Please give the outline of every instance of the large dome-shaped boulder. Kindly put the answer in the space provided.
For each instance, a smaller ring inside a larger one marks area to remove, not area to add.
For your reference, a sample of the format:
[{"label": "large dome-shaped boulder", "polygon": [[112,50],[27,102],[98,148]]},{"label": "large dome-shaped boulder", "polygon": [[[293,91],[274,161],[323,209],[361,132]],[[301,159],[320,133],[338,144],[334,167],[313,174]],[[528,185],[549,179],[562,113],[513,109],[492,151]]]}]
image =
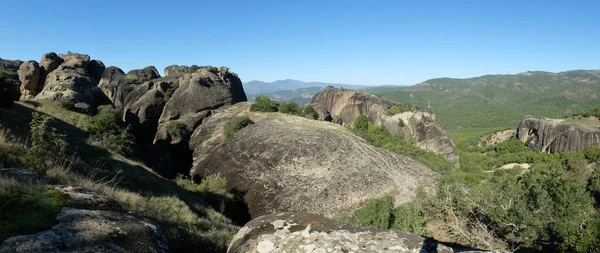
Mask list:
[{"label": "large dome-shaped boulder", "polygon": [[132,70],[127,73],[127,77],[130,79],[133,79],[138,81],[138,83],[142,83],[146,81],[152,80],[161,77],[157,69],[153,66],[149,66],[142,69],[138,69]]},{"label": "large dome-shaped boulder", "polygon": [[[248,111],[249,105],[244,102],[215,111],[196,128],[190,140],[190,148],[194,149],[194,166],[191,172],[192,177],[197,182],[208,175],[217,173],[229,180],[228,188],[245,193],[244,199],[248,206],[250,215],[254,217],[280,211],[304,211],[331,217],[357,209],[367,200],[388,194],[394,196],[397,204],[408,202],[414,197],[416,189],[420,184],[428,191],[435,185],[436,173],[412,159],[371,145],[340,125],[277,113],[260,113]],[[224,125],[239,116],[247,116],[255,123],[240,130],[227,140],[223,137]]]},{"label": "large dome-shaped boulder", "polygon": [[21,90],[21,100],[26,100],[34,97],[39,91],[40,78],[41,70],[39,64],[35,61],[30,61],[22,63],[18,71],[19,79],[21,83],[20,92]]},{"label": "large dome-shaped boulder", "polygon": [[242,87],[242,83],[237,74],[230,72],[228,68],[224,67],[220,68],[208,67],[204,67],[193,73],[187,74],[179,78],[179,86],[173,94],[171,99],[167,102],[160,118],[160,124],[178,119],[187,114],[192,114],[207,110],[215,109],[225,105],[233,104],[247,100],[246,96]]}]

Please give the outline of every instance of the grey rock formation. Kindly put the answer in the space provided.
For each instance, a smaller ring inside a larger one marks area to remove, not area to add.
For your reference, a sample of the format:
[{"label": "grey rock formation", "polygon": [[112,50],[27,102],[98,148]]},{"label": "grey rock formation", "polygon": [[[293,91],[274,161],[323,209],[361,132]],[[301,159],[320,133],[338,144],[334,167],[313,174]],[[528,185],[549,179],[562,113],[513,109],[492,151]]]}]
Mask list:
[{"label": "grey rock formation", "polygon": [[[49,52],[51,53],[44,54],[41,59],[40,63],[40,67],[42,70],[42,76],[44,77],[53,71],[57,69],[64,60],[54,52]],[[41,80],[43,84],[45,80]]]},{"label": "grey rock formation", "polygon": [[167,66],[164,70],[164,75],[167,76],[175,75],[179,76],[188,73],[190,69],[188,66],[170,65],[171,66]]},{"label": "grey rock formation", "polygon": [[125,101],[130,92],[143,83],[160,77],[155,67],[151,66],[141,69],[131,70],[126,74],[119,68],[112,66],[107,68],[106,68],[98,84],[98,88],[107,96],[117,109],[118,108],[123,109],[126,105]]},{"label": "grey rock formation", "polygon": [[153,66],[148,66],[142,69],[138,69],[132,70],[127,73],[127,77],[130,79],[138,80],[138,83],[142,83],[148,81],[161,77],[157,69]]},{"label": "grey rock formation", "polygon": [[348,252],[365,253],[378,252],[401,253],[423,253],[482,252],[486,251],[465,248],[455,249],[432,240],[416,235],[395,231],[367,228],[361,228],[339,222],[314,214],[299,212],[286,212],[262,216],[247,223],[234,237],[229,246],[227,253],[255,253],[278,252],[326,252],[339,253]]},{"label": "grey rock formation", "polygon": [[[63,61],[58,68],[47,75],[42,90],[34,99],[47,99],[65,101],[71,103],[76,110],[87,113],[94,112],[96,107],[96,99],[97,85],[96,81],[89,71],[89,67],[93,68],[95,72],[100,70],[104,65],[96,61],[90,66],[90,58],[88,55],[72,53],[70,54],[60,55]],[[92,74],[97,76],[97,72]]]},{"label": "grey rock formation", "polygon": [[85,209],[101,210],[114,211],[125,212],[126,210],[119,204],[115,201],[105,196],[78,186],[71,186],[60,185],[53,187],[57,190],[63,195],[65,196],[67,202],[66,205],[70,207],[73,207]]},{"label": "grey rock formation", "polygon": [[35,61],[29,61],[23,63],[19,68],[18,73],[21,84],[20,89],[21,93],[20,100],[25,100],[33,98],[39,92],[40,88],[40,80],[41,70],[39,64]]},{"label": "grey rock formation", "polygon": [[7,239],[0,247],[0,253],[9,253],[26,252],[30,253],[57,252],[168,252],[165,238],[160,228],[155,222],[139,216],[112,211],[76,209],[64,207],[57,217],[58,224],[49,230],[35,234],[18,236]]},{"label": "grey rock formation", "polygon": [[531,149],[535,151],[552,153],[573,151],[580,150],[591,147],[600,147],[600,129],[597,127],[565,123],[560,120],[544,119],[540,119],[528,116],[521,121],[517,130],[517,137],[527,145]]},{"label": "grey rock formation", "polygon": [[241,81],[237,75],[225,67],[219,69],[207,67],[201,69],[194,73],[187,74],[179,78],[179,86],[165,106],[159,121],[161,124],[178,119],[185,115],[198,113],[207,110],[215,109],[225,105],[230,105],[238,102],[247,101],[242,85]]},{"label": "grey rock formation", "polygon": [[[367,93],[348,89],[343,89],[328,87],[323,91],[314,95],[310,104],[317,112],[320,120],[325,120],[344,125],[353,125],[356,118],[360,115],[364,115],[368,118],[370,122],[376,125],[385,126],[391,133],[404,138],[407,143],[414,137],[416,141],[415,146],[443,155],[447,160],[458,163],[458,151],[454,142],[449,136],[448,132],[435,122],[435,115],[429,112],[421,110],[415,110],[391,116],[387,116],[387,110],[400,104],[383,99]],[[403,119],[404,127],[399,127],[399,120]]]},{"label": "grey rock formation", "polygon": [[[290,115],[249,112],[247,103],[242,103],[215,111],[196,128],[190,140],[190,148],[194,149],[194,166],[190,175],[197,181],[209,174],[219,174],[227,178],[229,183],[228,187],[245,193],[245,199],[252,217],[280,211],[305,211],[330,217],[359,208],[366,200],[388,194],[394,196],[397,204],[405,203],[412,199],[418,186],[422,184],[425,190],[431,190],[438,175],[423,165],[407,157],[370,145],[341,126],[327,122],[317,121]],[[239,131],[224,143],[222,140],[222,127],[234,117],[243,115],[250,117],[255,123]]]},{"label": "grey rock formation", "polygon": [[478,144],[479,147],[486,147],[493,146],[508,140],[512,137],[516,137],[516,132],[515,128],[510,130],[500,131],[499,132],[491,133],[486,135],[481,138]]},{"label": "grey rock formation", "polygon": [[92,60],[88,63],[88,67],[87,67],[89,75],[92,80],[93,83],[97,85],[102,77],[103,73],[104,72],[106,67],[105,66],[103,62],[98,60]]}]

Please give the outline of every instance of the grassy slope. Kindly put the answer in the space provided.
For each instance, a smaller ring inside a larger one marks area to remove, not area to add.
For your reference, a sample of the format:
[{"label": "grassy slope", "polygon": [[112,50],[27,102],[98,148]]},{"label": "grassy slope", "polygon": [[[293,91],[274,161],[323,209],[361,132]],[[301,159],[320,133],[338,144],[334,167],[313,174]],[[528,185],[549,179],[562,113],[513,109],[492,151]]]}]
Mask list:
[{"label": "grassy slope", "polygon": [[[89,145],[86,141],[87,134],[84,129],[88,116],[63,109],[55,104],[46,102],[34,103],[16,103],[10,108],[0,108],[0,128],[16,136],[14,139],[15,145],[22,145],[28,136],[28,124],[34,111],[38,111],[51,115],[54,119],[54,126],[61,132],[65,134],[70,147],[68,152],[77,158],[67,161],[57,161],[49,170],[45,176],[53,183],[81,185],[109,196],[126,207],[133,211],[156,219],[163,227],[166,232],[171,250],[176,251],[188,251],[201,248],[208,252],[224,252],[229,241],[238,228],[228,219],[201,197],[169,180],[161,177],[139,162],[120,156],[103,149]],[[0,147],[0,155],[4,153],[16,160],[15,154]]]},{"label": "grassy slope", "polygon": [[472,128],[515,127],[524,115],[544,116],[556,118],[561,118],[576,112],[582,112],[596,105],[600,96],[600,71],[569,71],[560,73],[535,72],[513,75],[488,75],[480,77],[465,79],[442,78],[429,80],[411,87],[383,87],[367,90],[376,95],[395,101],[425,106],[429,103],[432,109],[437,115],[437,121],[449,129]]}]

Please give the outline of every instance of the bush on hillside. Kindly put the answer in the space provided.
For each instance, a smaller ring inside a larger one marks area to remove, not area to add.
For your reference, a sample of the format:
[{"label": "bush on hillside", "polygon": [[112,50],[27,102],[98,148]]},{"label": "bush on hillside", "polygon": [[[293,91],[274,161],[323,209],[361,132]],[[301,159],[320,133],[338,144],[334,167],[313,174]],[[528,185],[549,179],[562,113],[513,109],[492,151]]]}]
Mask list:
[{"label": "bush on hillside", "polygon": [[235,117],[225,124],[223,132],[225,138],[228,139],[232,137],[235,133],[245,127],[255,123],[246,116],[237,116],[239,117]]},{"label": "bush on hillside", "polygon": [[393,197],[389,196],[368,200],[364,206],[356,211],[355,212],[353,217],[357,224],[364,227],[372,227],[385,229],[389,229],[394,219],[393,215],[394,207],[394,201]]},{"label": "bush on hillside", "polygon": [[93,143],[97,143],[98,145],[121,155],[126,155],[132,152],[132,148],[135,143],[135,139],[130,132],[130,128],[124,126],[124,123],[121,119],[119,110],[110,105],[98,106],[98,113],[92,117],[87,127],[88,133],[90,134],[90,138]]},{"label": "bush on hillside", "polygon": [[32,115],[32,119],[30,123],[30,147],[25,155],[25,160],[31,169],[40,172],[45,171],[49,162],[58,160],[66,155],[67,143],[64,134],[59,133],[57,129],[52,126],[52,118],[45,114],[34,112]]},{"label": "bush on hillside", "polygon": [[399,106],[395,106],[388,109],[386,113],[389,116],[391,116],[408,111],[411,111],[413,108],[413,106],[409,103]]},{"label": "bush on hillside", "polygon": [[12,104],[12,103],[15,99],[14,90],[15,85],[9,73],[2,69],[0,69],[0,106],[4,106]]},{"label": "bush on hillside", "polygon": [[302,110],[301,109],[294,101],[289,101],[291,102],[284,102],[280,103],[278,110],[279,112],[287,114],[298,115],[300,114]]},{"label": "bush on hillside", "polygon": [[278,110],[279,105],[277,102],[273,101],[266,96],[258,96],[260,97],[256,97],[255,101],[250,107],[250,111],[265,112],[277,112]]},{"label": "bush on hillside", "polygon": [[181,122],[175,121],[167,124],[165,127],[166,132],[173,138],[183,138],[189,135],[191,131],[187,125]]},{"label": "bush on hillside", "polygon": [[369,122],[366,116],[361,114],[355,119],[354,124],[354,129],[358,130],[359,131],[366,131],[368,130]]},{"label": "bush on hillside", "polygon": [[306,118],[313,119],[318,119],[318,114],[312,106],[307,106],[303,109],[303,113]]}]

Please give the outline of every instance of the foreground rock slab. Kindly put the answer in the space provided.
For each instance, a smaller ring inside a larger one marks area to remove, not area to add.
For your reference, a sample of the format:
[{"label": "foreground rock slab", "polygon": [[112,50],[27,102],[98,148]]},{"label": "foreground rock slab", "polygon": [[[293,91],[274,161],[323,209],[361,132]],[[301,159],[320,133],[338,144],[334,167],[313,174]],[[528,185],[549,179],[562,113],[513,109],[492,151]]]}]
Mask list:
[{"label": "foreground rock slab", "polygon": [[49,230],[35,234],[12,237],[6,240],[0,248],[0,253],[17,252],[143,252],[168,252],[165,239],[159,227],[154,222],[138,216],[112,211],[90,210],[67,208],[63,208],[56,218],[59,224]]},{"label": "foreground rock slab", "polygon": [[417,253],[440,252],[488,252],[479,250],[461,248],[457,249],[449,247],[430,239],[415,235],[396,231],[377,229],[365,229],[342,223],[313,214],[296,212],[286,212],[284,213],[265,215],[253,220],[244,226],[234,237],[227,252],[234,253],[302,252],[340,252],[387,252],[404,253],[413,252]]}]

